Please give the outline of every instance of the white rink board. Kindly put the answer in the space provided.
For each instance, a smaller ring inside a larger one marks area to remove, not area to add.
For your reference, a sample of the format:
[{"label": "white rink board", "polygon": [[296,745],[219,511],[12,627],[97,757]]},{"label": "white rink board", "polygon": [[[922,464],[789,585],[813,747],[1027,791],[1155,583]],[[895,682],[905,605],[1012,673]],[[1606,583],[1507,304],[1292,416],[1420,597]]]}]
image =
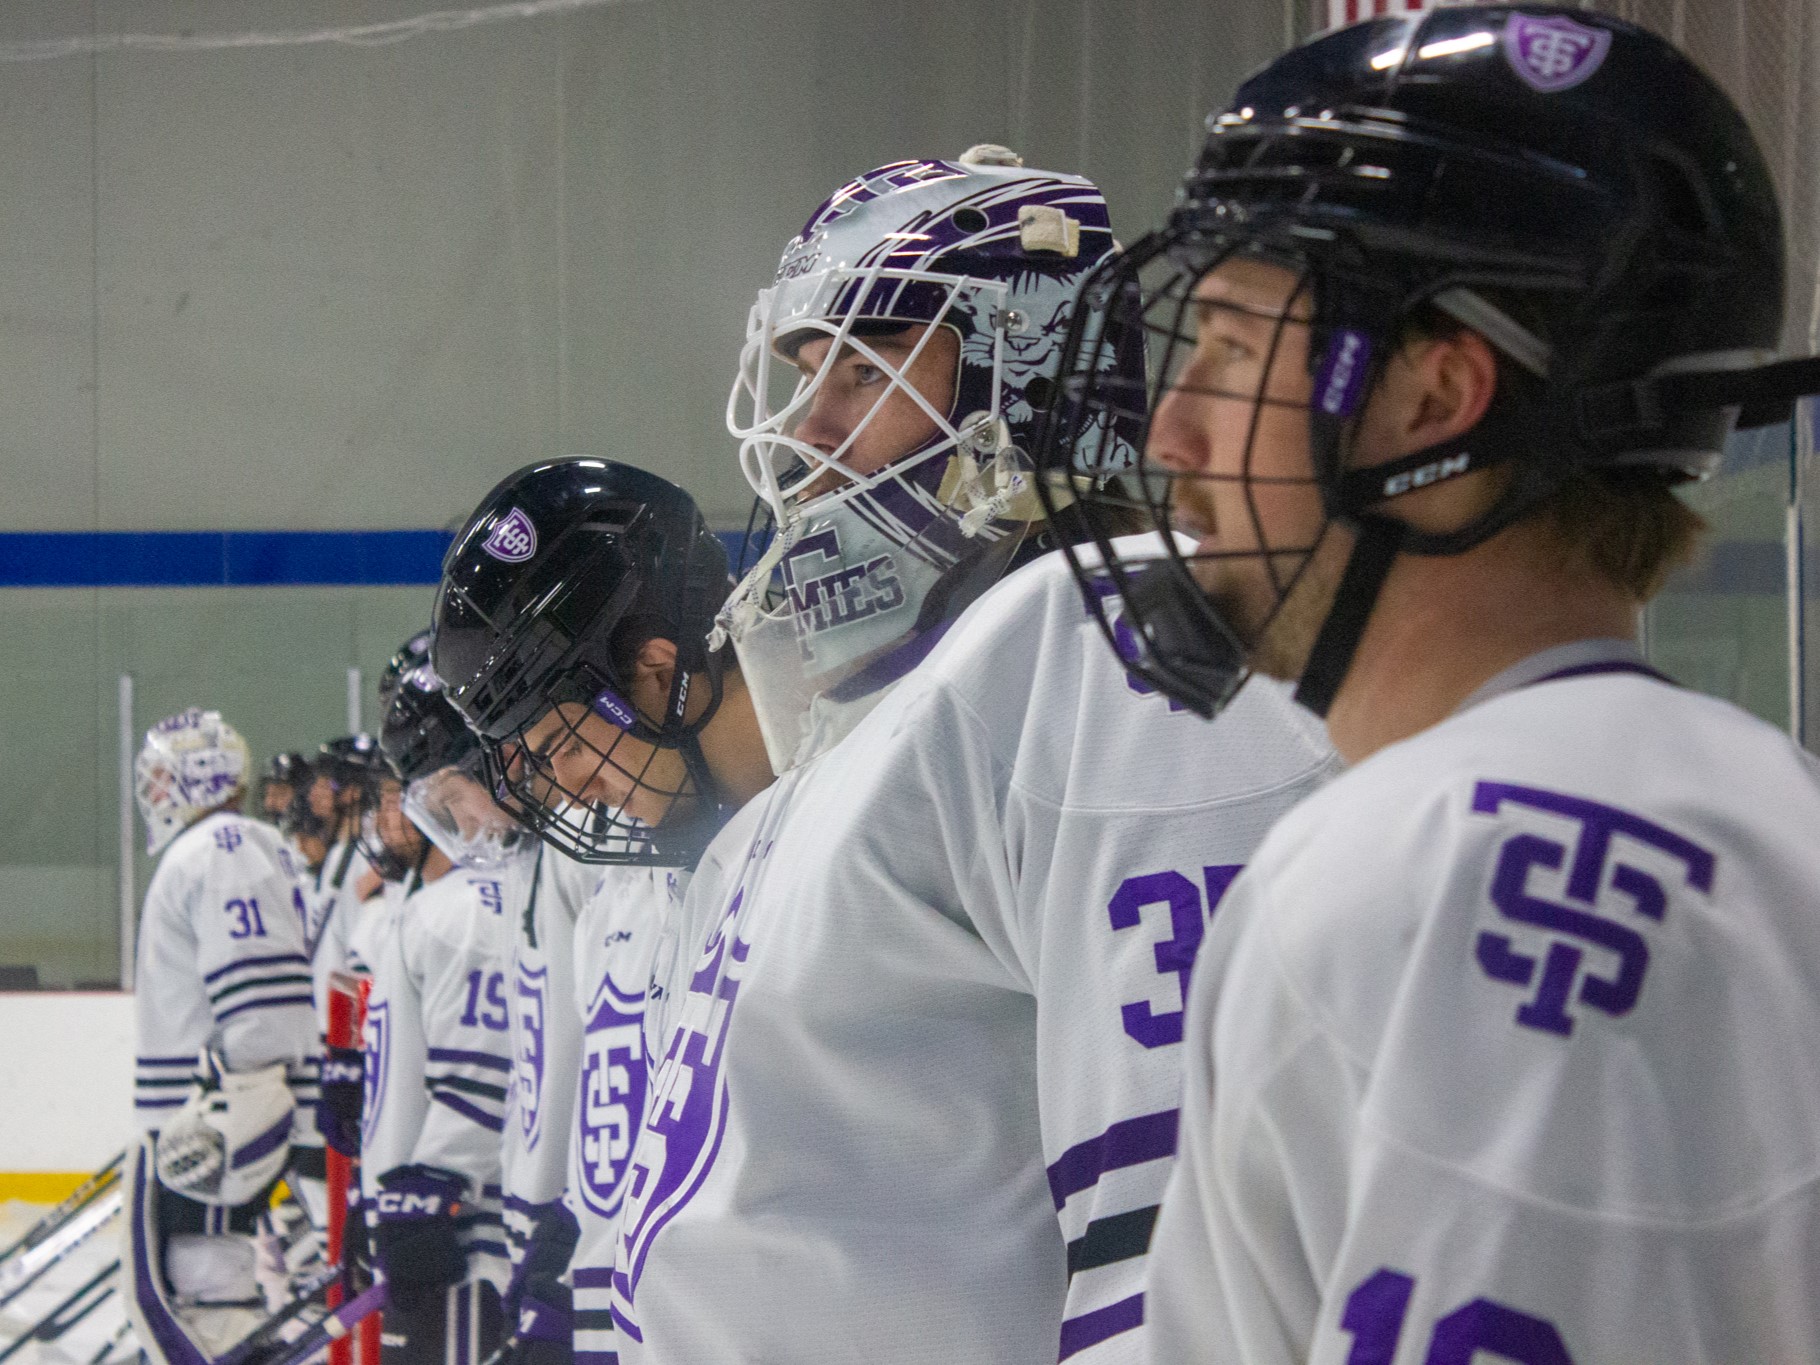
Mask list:
[{"label": "white rink board", "polygon": [[0,1172],[91,1172],[124,1148],[130,1131],[134,1031],[131,995],[119,993],[20,992],[0,996]]}]

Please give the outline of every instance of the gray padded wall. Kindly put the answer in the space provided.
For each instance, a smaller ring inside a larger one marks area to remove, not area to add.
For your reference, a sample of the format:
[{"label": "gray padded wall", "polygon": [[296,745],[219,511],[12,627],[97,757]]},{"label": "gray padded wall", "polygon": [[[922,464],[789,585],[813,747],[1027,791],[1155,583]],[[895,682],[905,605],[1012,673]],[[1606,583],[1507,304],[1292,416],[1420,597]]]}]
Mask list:
[{"label": "gray padded wall", "polygon": [[[1035,163],[1099,178],[1128,240],[1165,212],[1205,115],[1244,72],[1284,44],[1279,0],[1030,3],[652,0],[363,48],[328,46],[86,56],[0,68],[0,531],[375,528],[449,525],[504,474],[534,457],[582,449],[646,464],[690,487],[720,526],[742,525],[749,500],[721,421],[748,306],[793,230],[840,181],[883,161],[1007,141]],[[36,965],[49,983],[107,980],[116,959],[116,676],[136,675],[138,727],[191,701],[216,706],[245,730],[258,758],[342,731],[346,668],[375,669],[427,612],[427,588],[0,590],[0,759],[0,964]],[[95,33],[223,33],[370,23],[422,13],[439,0],[339,4],[318,0],[9,0],[0,10],[0,44]]]}]

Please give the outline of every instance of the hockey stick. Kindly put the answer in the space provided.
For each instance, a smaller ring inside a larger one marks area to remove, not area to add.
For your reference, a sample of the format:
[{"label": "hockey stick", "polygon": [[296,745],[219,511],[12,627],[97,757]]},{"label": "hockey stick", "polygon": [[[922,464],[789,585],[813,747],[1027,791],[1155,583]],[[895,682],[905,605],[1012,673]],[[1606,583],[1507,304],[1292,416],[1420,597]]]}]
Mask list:
[{"label": "hockey stick", "polygon": [[[343,1338],[366,1317],[384,1307],[386,1302],[385,1285],[381,1280],[330,1313],[293,1342],[283,1344],[271,1354],[255,1358],[258,1365],[304,1365],[314,1355],[328,1345]],[[216,1365],[226,1360],[225,1355]]]},{"label": "hockey stick", "polygon": [[328,1289],[339,1281],[340,1267],[327,1267],[300,1283],[294,1298],[217,1359],[213,1365],[241,1365],[272,1343],[273,1336],[313,1306],[322,1306]]},{"label": "hockey stick", "polygon": [[58,1229],[5,1265],[0,1265],[0,1309],[3,1309],[119,1212],[124,1201],[117,1180],[105,1195],[91,1201],[79,1211],[66,1219]]},{"label": "hockey stick", "polygon": [[33,1340],[51,1341],[69,1331],[115,1291],[110,1284],[92,1301],[66,1318],[82,1299],[120,1269],[120,1261],[116,1259],[99,1271],[81,1286],[58,1303],[53,1309],[0,1351],[0,1362],[4,1362]]},{"label": "hockey stick", "polygon": [[[132,1332],[132,1324],[130,1316],[121,1322],[109,1338],[90,1359],[87,1365],[101,1365]],[[135,1345],[133,1353],[136,1358],[138,1353]]]},{"label": "hockey stick", "polygon": [[4,1267],[7,1262],[54,1234],[60,1226],[89,1202],[117,1184],[121,1176],[125,1157],[124,1151],[86,1179],[60,1203],[43,1214],[32,1226],[0,1252],[0,1267]]}]

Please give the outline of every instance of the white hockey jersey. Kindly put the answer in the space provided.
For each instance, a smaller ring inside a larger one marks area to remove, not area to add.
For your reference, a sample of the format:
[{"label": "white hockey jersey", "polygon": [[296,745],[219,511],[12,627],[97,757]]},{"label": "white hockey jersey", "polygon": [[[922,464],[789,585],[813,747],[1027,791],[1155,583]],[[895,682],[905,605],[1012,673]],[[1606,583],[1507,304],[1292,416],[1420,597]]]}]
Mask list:
[{"label": "white hockey jersey", "polygon": [[469,1182],[468,1210],[463,1216],[470,1280],[487,1279],[503,1290],[509,1272],[501,1225],[500,1154],[511,1065],[503,919],[507,911],[505,889],[498,878],[457,868],[400,900],[370,908],[364,925],[366,961],[372,976],[364,1029],[366,1060],[360,1180],[370,1203],[378,1191],[380,1176],[401,1165],[416,1163],[456,1172]]},{"label": "white hockey jersey", "polygon": [[1213,726],[1133,683],[1106,647],[1062,558],[1051,555],[1010,576],[970,609],[926,661],[837,746],[757,797],[727,833],[743,839],[730,879],[697,880],[684,919],[709,914],[708,934],[676,957],[668,1036],[637,1147],[615,1272],[615,1314],[625,1358],[673,1365],[711,1360],[878,1362],[1116,1360],[1135,1354],[1144,1248],[1175,1143],[1182,992],[1207,915],[1276,817],[1325,777],[1333,761],[1320,727],[1275,687],[1254,687]]},{"label": "white hockey jersey", "polygon": [[[279,1061],[291,1063],[294,1090],[306,1083],[301,1064],[315,1052],[316,1036],[303,925],[294,906],[291,870],[277,833],[260,822],[223,811],[206,817],[177,836],[164,852],[148,886],[138,937],[134,1003],[137,1037],[134,1111],[141,1130],[154,1130],[186,1101],[199,1051],[206,1046],[220,1053],[231,1070],[251,1070]],[[313,1096],[298,1092],[300,1104]]]},{"label": "white hockey jersey", "polygon": [[646,995],[657,941],[690,878],[685,870],[627,866],[604,868],[600,883],[577,917],[573,942],[575,997],[583,1032],[568,1186],[580,1233],[571,1263],[575,1365],[615,1365],[617,1345],[611,1318],[611,1274],[616,1233],[630,1171],[633,1142],[642,1124],[649,1070],[643,1032]]},{"label": "white hockey jersey", "polygon": [[1151,1250],[1151,1360],[1275,1365],[1670,1362],[1693,1365],[1820,1360],[1820,773],[1785,736],[1728,704],[1632,671],[1610,672],[1575,646],[1537,656],[1446,722],[1372,756],[1277,826],[1215,921],[1191,990],[1182,1152]]},{"label": "white hockey jersey", "polygon": [[330,978],[336,972],[349,968],[348,945],[364,906],[356,898],[357,888],[371,865],[354,840],[343,840],[332,846],[316,874],[303,887],[303,897],[308,916],[308,940],[311,959],[312,991],[321,1030],[326,1030]]},{"label": "white hockey jersey", "polygon": [[573,941],[577,915],[600,881],[604,868],[580,863],[542,844],[530,862],[531,888],[511,926],[510,968],[507,991],[514,1069],[502,1148],[505,1230],[512,1265],[519,1266],[537,1223],[563,1195],[567,1183],[582,1030],[575,1000]]}]

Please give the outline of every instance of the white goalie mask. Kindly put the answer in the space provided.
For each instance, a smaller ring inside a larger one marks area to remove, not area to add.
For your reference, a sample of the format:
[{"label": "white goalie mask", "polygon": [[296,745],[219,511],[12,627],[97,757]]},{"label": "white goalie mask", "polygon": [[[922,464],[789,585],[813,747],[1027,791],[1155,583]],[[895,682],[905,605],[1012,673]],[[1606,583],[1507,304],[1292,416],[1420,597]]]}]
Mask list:
[{"label": "white goalie mask", "polygon": [[146,825],[148,854],[158,854],[184,829],[209,812],[235,801],[243,791],[252,760],[244,738],[216,712],[192,707],[159,722],[148,731],[135,765],[135,798]]},{"label": "white goalie mask", "polygon": [[728,602],[719,625],[738,653],[774,768],[781,773],[836,743],[931,648],[949,623],[1007,569],[1040,511],[1027,453],[1055,393],[1055,372],[1079,282],[1114,247],[1104,196],[1084,178],[1028,169],[1003,148],[977,147],[957,161],[908,161],[879,168],[840,188],[787,246],[774,283],[754,303],[727,417],[744,472],[772,526],[770,545]]}]

